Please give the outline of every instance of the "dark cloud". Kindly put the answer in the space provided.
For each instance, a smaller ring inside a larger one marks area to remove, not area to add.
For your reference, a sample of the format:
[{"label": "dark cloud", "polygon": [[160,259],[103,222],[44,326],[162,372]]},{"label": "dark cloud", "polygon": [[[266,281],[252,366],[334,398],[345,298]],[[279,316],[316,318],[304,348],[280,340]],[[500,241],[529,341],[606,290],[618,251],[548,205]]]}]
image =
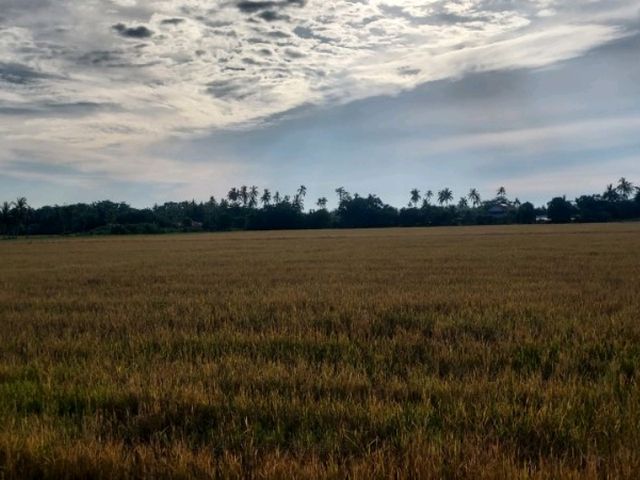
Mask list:
[{"label": "dark cloud", "polygon": [[112,26],[113,29],[123,37],[139,39],[142,38],[150,38],[154,33],[145,26],[129,27],[121,23]]},{"label": "dark cloud", "polygon": [[242,59],[242,62],[247,65],[254,65],[252,66],[263,65],[264,63],[265,62],[260,62],[250,57],[246,57]]},{"label": "dark cloud", "polygon": [[272,31],[267,34],[270,38],[283,39],[290,38],[290,35],[285,32],[281,31]]},{"label": "dark cloud", "polygon": [[180,18],[168,18],[170,19],[165,19],[161,21],[161,24],[164,25],[176,25],[180,24],[184,22],[184,19]]},{"label": "dark cloud", "polygon": [[406,76],[413,76],[418,75],[421,71],[421,69],[412,67],[405,66],[407,67],[402,67],[398,69],[398,73],[401,75]]},{"label": "dark cloud", "polygon": [[261,18],[266,21],[287,20],[290,18],[289,16],[280,14],[278,12],[271,10],[266,10],[257,15]]},{"label": "dark cloud", "polygon": [[330,38],[317,34],[310,28],[305,26],[298,26],[293,29],[294,34],[300,38],[305,39],[312,39],[317,40],[323,43],[328,43],[332,40]]},{"label": "dark cloud", "polygon": [[207,93],[217,98],[222,99],[227,99],[231,98],[236,99],[241,99],[245,97],[240,91],[242,87],[238,84],[230,81],[213,81],[207,84]]},{"label": "dark cloud", "polygon": [[264,1],[244,0],[237,3],[237,8],[244,13],[252,13],[280,8],[284,8],[290,6],[297,6],[302,7],[306,5],[306,0],[284,0],[272,1],[268,0]]},{"label": "dark cloud", "polygon": [[121,53],[117,51],[109,50],[98,50],[94,51],[91,51],[81,55],[78,59],[79,64],[100,66],[101,65],[111,65],[122,62]]},{"label": "dark cloud", "polygon": [[237,4],[238,9],[246,13],[253,13],[262,10],[268,9],[274,7],[277,3],[272,1],[267,2],[247,1],[242,1]]},{"label": "dark cloud", "polygon": [[224,71],[228,71],[235,72],[246,71],[246,68],[242,67],[230,66],[226,66],[221,69]]},{"label": "dark cloud", "polygon": [[37,71],[25,65],[17,63],[4,63],[0,62],[0,81],[15,84],[25,84],[48,78],[52,78],[52,75]]},{"label": "dark cloud", "polygon": [[296,26],[293,31],[296,35],[301,38],[305,39],[309,39],[314,37],[313,31],[310,28],[301,26]]},{"label": "dark cloud", "polygon": [[302,58],[306,56],[305,54],[299,51],[289,48],[287,48],[284,52],[287,57],[293,59],[297,59]]}]

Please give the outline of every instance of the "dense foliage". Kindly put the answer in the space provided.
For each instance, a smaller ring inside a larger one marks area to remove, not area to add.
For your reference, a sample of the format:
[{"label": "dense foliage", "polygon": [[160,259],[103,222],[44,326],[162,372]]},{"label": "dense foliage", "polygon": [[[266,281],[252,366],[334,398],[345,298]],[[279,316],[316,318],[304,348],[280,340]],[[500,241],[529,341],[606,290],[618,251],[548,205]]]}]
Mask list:
[{"label": "dense foliage", "polygon": [[430,189],[423,194],[417,189],[411,190],[408,206],[399,209],[384,203],[377,195],[362,196],[348,193],[343,187],[337,189],[338,207],[332,211],[327,210],[327,199],[323,197],[317,200],[315,209],[304,210],[306,187],[301,186],[293,197],[273,194],[267,189],[260,193],[256,186],[232,188],[224,199],[218,201],[212,196],[208,202],[169,202],[149,208],[137,209],[126,204],[107,201],[84,204],[46,206],[35,209],[30,207],[24,197],[0,205],[0,234],[8,235],[35,234],[109,233],[116,234],[188,231],[210,231],[385,227],[398,226],[440,226],[459,225],[528,224],[538,222],[566,223],[571,222],[602,222],[640,218],[640,189],[622,177],[617,186],[609,185],[603,194],[584,195],[571,202],[563,197],[553,198],[544,208],[535,208],[532,203],[509,199],[503,186],[494,198],[483,201],[478,191],[473,188],[455,204],[452,190],[446,188],[434,194]]}]

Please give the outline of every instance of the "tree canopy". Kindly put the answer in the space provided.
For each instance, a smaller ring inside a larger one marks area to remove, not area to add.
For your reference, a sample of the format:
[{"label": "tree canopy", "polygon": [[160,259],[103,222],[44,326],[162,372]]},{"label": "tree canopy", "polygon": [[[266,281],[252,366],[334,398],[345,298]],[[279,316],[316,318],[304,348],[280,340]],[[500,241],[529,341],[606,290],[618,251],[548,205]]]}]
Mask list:
[{"label": "tree canopy", "polygon": [[[500,187],[493,198],[483,200],[478,189],[473,188],[454,205],[454,192],[448,187],[437,190],[413,188],[409,191],[407,207],[399,209],[387,204],[375,194],[361,196],[342,187],[335,189],[337,208],[328,211],[329,200],[325,197],[317,198],[311,210],[305,211],[306,186],[301,185],[292,196],[273,193],[267,187],[261,191],[257,186],[231,187],[224,199],[216,200],[213,196],[206,202],[187,201],[166,203],[148,208],[137,209],[123,202],[103,201],[32,208],[24,197],[0,203],[0,235],[7,236],[25,235],[158,233],[184,231],[209,231],[320,228],[365,228],[372,227],[513,224],[527,224],[543,221],[558,223],[619,221],[640,218],[640,189],[624,177],[615,184],[609,184],[601,194],[583,195],[572,201],[562,197],[554,197],[546,206],[536,208],[532,203],[508,199],[506,187]],[[430,203],[435,195],[438,205]]]}]

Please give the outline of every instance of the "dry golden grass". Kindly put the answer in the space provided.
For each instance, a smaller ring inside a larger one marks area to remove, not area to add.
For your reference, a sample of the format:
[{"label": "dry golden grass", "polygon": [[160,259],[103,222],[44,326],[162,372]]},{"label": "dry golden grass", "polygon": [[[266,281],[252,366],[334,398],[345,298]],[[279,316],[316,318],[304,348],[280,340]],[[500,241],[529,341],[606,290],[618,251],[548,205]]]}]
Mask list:
[{"label": "dry golden grass", "polygon": [[637,478],[640,467],[640,224],[553,226],[249,233],[0,241],[0,478],[399,478]]}]

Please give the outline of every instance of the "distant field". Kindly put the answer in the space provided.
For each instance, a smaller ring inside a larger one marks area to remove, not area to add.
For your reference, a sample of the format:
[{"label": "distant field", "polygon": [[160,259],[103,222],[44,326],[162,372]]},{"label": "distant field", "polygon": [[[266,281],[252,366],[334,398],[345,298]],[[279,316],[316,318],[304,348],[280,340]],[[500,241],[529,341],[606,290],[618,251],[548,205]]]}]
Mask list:
[{"label": "distant field", "polygon": [[0,241],[0,478],[120,478],[125,477],[364,478],[637,478],[640,471],[640,224],[312,231]]}]

